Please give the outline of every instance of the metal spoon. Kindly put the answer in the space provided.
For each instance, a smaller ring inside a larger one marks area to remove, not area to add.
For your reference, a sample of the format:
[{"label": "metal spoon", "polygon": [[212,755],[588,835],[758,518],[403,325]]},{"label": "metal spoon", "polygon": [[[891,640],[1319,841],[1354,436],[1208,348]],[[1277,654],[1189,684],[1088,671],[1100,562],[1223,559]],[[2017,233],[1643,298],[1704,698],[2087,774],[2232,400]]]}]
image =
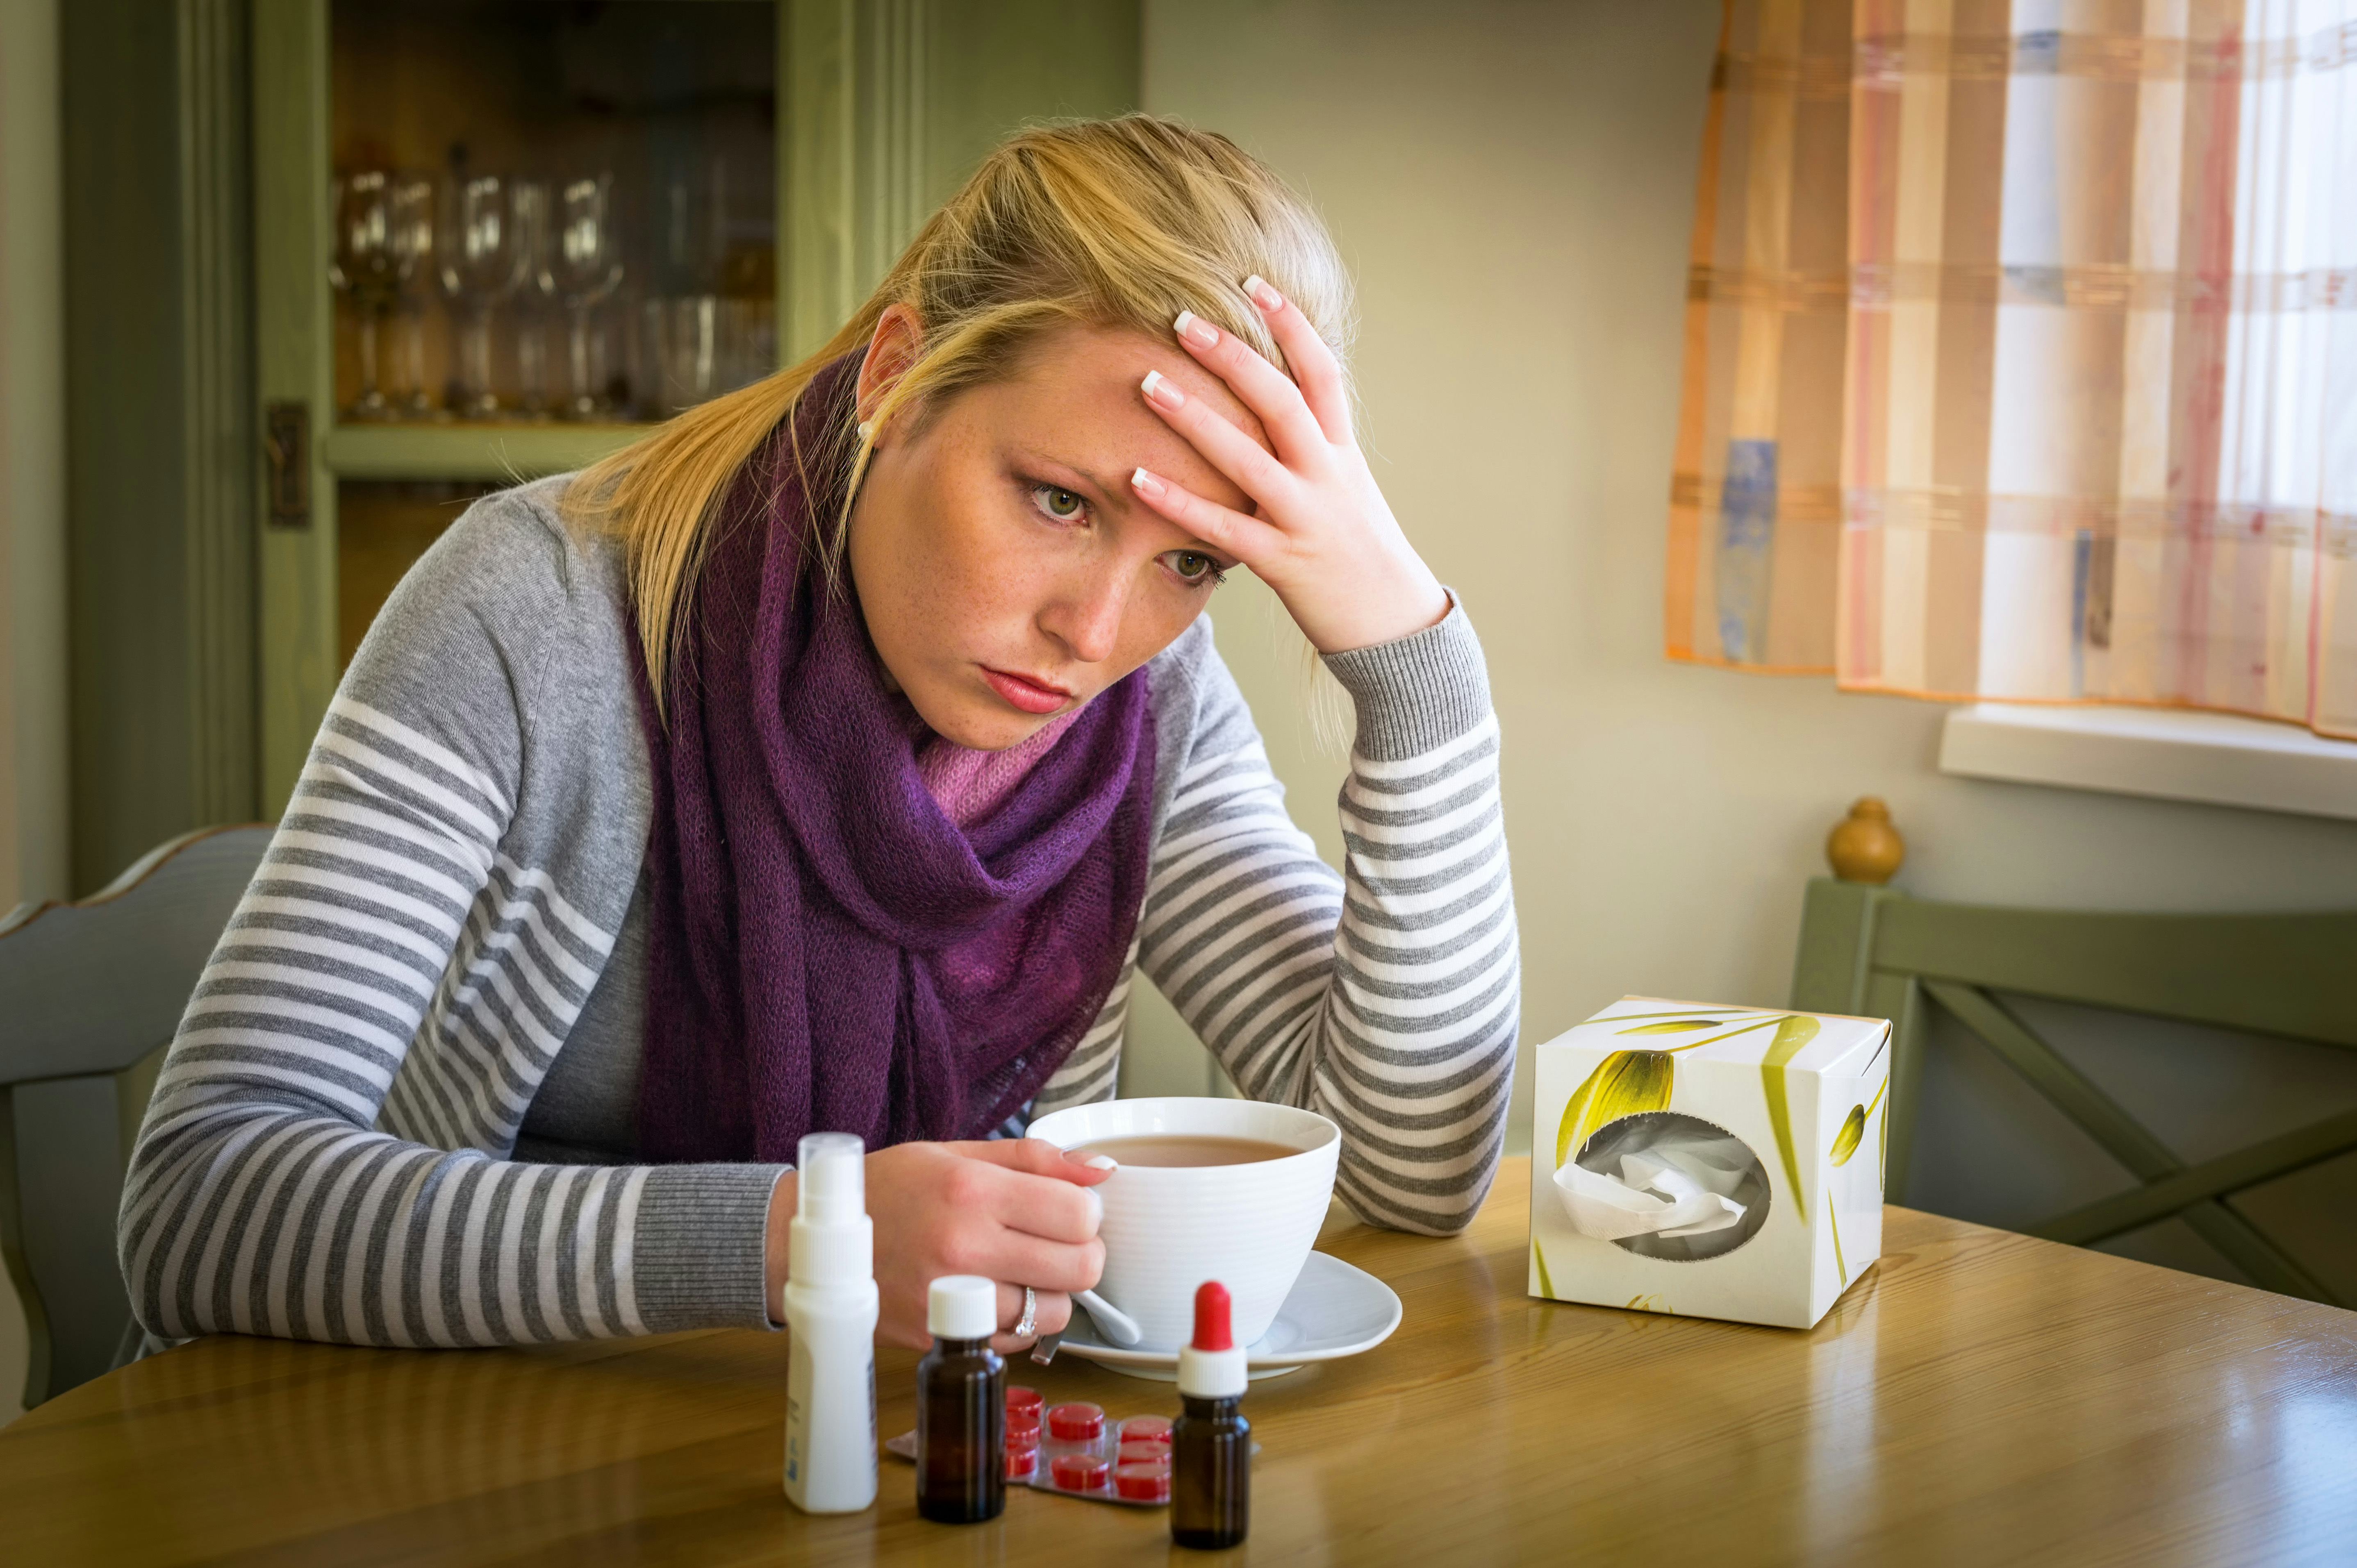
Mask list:
[{"label": "metal spoon", "polygon": [[[1142,1331],[1135,1322],[1092,1290],[1074,1292],[1071,1298],[1088,1310],[1092,1320],[1105,1337],[1120,1347],[1135,1346],[1142,1339]],[[1101,1225],[1103,1215],[1103,1197],[1093,1188],[1084,1188]],[[1113,1164],[1108,1156],[1099,1156],[1095,1163],[1110,1167]]]},{"label": "metal spoon", "polygon": [[1134,1320],[1090,1289],[1073,1293],[1072,1299],[1087,1309],[1093,1322],[1104,1335],[1117,1346],[1126,1347],[1137,1344],[1142,1337],[1142,1330]]}]

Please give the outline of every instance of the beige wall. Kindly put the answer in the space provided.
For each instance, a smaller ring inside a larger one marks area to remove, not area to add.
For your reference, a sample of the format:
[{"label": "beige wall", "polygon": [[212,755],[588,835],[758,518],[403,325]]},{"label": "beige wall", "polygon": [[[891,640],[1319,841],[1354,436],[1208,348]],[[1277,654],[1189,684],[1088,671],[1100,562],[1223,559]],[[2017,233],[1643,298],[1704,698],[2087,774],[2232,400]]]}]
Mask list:
[{"label": "beige wall", "polygon": [[[1786,999],[1803,881],[1820,871],[1823,836],[1857,794],[1885,795],[1913,847],[1904,884],[1927,896],[2029,904],[2155,908],[2297,908],[2357,904],[2357,824],[1951,779],[1933,768],[1941,707],[1835,693],[1826,679],[1755,677],[1669,663],[1660,653],[1664,515],[1677,405],[1682,297],[1698,140],[1719,7],[1707,0],[1147,0],[1146,104],[1224,132],[1271,161],[1322,206],[1362,293],[1359,372],[1377,471],[1407,530],[1467,605],[1486,643],[1504,731],[1506,801],[1523,938],[1525,1044],[1544,1038],[1628,991],[1773,1005]],[[1222,590],[1219,641],[1259,714],[1297,818],[1338,854],[1332,796],[1341,768],[1308,743],[1294,657],[1264,629],[1265,593],[1249,585]],[[1140,1025],[1173,1058],[1175,1021],[1162,1009]],[[1516,1147],[1527,1147],[1527,1078],[1517,1099]]]}]

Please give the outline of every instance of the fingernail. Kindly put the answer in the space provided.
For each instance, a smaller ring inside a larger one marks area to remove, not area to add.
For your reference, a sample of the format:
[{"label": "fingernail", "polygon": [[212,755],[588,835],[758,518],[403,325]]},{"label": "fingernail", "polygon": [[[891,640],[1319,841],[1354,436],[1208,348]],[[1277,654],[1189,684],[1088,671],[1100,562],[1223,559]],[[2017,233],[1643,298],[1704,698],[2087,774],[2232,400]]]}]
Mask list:
[{"label": "fingernail", "polygon": [[[1166,493],[1168,488],[1163,481],[1143,467],[1138,467],[1134,471],[1131,480],[1132,486],[1142,494],[1149,498],[1158,499]],[[1111,1163],[1108,1157],[1100,1155],[1098,1159]]]},{"label": "fingernail", "polygon": [[1118,1162],[1109,1155],[1096,1155],[1084,1162],[1088,1166],[1102,1170],[1114,1170],[1118,1168]]},{"label": "fingernail", "polygon": [[1216,346],[1219,340],[1218,330],[1196,316],[1190,311],[1182,311],[1175,319],[1174,329],[1178,337],[1199,348],[1209,349]]},{"label": "fingernail", "polygon": [[1265,311],[1274,313],[1282,307],[1285,302],[1283,296],[1259,275],[1255,274],[1245,280],[1243,286],[1247,295]]},{"label": "fingernail", "polygon": [[1143,392],[1148,400],[1156,403],[1168,409],[1176,410],[1183,406],[1186,400],[1183,393],[1158,371],[1149,371],[1141,384]]}]

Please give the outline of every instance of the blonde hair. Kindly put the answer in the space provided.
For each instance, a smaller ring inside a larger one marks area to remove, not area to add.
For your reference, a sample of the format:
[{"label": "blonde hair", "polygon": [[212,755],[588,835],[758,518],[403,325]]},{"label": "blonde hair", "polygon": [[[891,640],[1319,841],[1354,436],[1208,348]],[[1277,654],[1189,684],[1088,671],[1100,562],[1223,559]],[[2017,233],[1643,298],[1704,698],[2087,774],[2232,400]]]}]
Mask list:
[{"label": "blonde hair", "polygon": [[[963,389],[1013,377],[1027,349],[1047,333],[1073,323],[1167,335],[1177,314],[1189,309],[1248,342],[1282,368],[1283,357],[1241,285],[1256,274],[1286,295],[1339,356],[1347,354],[1351,297],[1346,271],[1320,220],[1272,171],[1223,137],[1154,116],[1135,115],[1027,128],[1002,144],[922,229],[871,296],[823,347],[796,365],[692,409],[583,471],[565,496],[567,514],[620,536],[643,657],[660,705],[719,506],[742,467],[832,360],[865,349],[889,306],[908,306],[922,326],[920,354],[868,414],[873,428]],[[860,434],[853,449],[842,510],[821,546],[821,564],[833,574],[874,435]]]}]

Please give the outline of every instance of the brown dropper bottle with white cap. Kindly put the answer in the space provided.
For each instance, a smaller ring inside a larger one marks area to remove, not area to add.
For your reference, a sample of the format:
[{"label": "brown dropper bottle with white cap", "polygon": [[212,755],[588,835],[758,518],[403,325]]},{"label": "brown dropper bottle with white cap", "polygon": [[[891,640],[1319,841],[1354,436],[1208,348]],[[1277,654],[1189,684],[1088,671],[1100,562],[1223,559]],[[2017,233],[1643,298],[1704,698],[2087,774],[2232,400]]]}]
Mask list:
[{"label": "brown dropper bottle with white cap", "polygon": [[1242,1542],[1248,1530],[1251,1430],[1239,1407],[1248,1381],[1247,1351],[1232,1341],[1230,1293],[1218,1282],[1207,1282],[1196,1292],[1193,1341],[1180,1351],[1177,1376],[1184,1411],[1173,1426],[1171,1539],[1179,1546],[1219,1550]]},{"label": "brown dropper bottle with white cap", "polygon": [[973,1523],[998,1517],[1005,1506],[1005,1407],[1004,1362],[988,1343],[997,1327],[997,1283],[972,1274],[933,1279],[929,1289],[928,1325],[935,1343],[918,1366],[917,1502],[922,1518],[947,1523]]}]

